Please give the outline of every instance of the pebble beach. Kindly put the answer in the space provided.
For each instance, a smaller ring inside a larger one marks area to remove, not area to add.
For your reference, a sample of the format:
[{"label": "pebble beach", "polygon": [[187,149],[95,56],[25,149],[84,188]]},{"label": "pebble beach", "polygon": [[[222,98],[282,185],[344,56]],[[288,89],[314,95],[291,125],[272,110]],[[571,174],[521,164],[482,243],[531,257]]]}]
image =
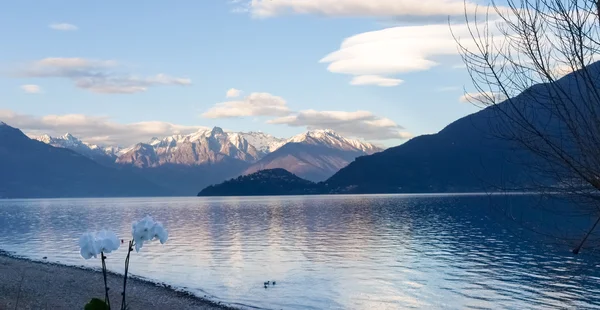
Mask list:
[{"label": "pebble beach", "polygon": [[[104,291],[102,273],[98,271],[54,264],[27,260],[0,253],[0,309],[70,309],[82,309],[91,298],[96,297],[103,299]],[[233,308],[209,301],[171,288],[167,286],[132,278],[128,278],[127,297],[129,309],[201,309],[212,310]],[[122,275],[109,274],[108,279],[109,288],[113,288],[110,297],[112,309],[119,309],[121,304]]]}]

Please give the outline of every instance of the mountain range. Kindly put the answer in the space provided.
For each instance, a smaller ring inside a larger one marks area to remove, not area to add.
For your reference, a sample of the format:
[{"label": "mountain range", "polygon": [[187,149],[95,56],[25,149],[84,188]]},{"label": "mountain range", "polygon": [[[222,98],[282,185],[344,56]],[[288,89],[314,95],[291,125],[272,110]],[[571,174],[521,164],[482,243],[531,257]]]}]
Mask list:
[{"label": "mountain range", "polygon": [[[530,153],[498,135],[498,129],[513,132],[518,129],[501,120],[497,110],[505,106],[506,101],[464,117],[450,124],[438,133],[416,137],[401,145],[384,150],[365,142],[345,138],[330,130],[310,131],[288,139],[279,139],[263,133],[243,133],[227,132],[218,127],[189,134],[157,138],[125,148],[107,146],[103,147],[83,142],[69,134],[58,138],[43,136],[33,140],[27,137],[19,130],[2,123],[0,127],[0,168],[3,174],[0,180],[0,197],[60,197],[158,195],[192,195],[205,188],[200,195],[219,195],[250,194],[247,189],[254,189],[262,194],[301,194],[448,192],[482,191],[506,186],[516,188],[551,181],[535,173],[525,163],[534,163],[537,159]],[[511,99],[514,108],[520,109],[543,129],[561,133],[562,129],[545,109],[546,101],[556,97],[556,86],[566,90],[561,96],[567,96],[577,102],[588,86],[580,84],[577,71],[563,77],[554,85],[544,84],[534,85],[521,94]],[[600,77],[600,62],[587,67],[587,73]],[[561,139],[562,144],[572,143],[567,139]],[[231,179],[221,185],[209,186]]]},{"label": "mountain range", "polygon": [[[33,139],[55,148],[67,149],[88,159],[111,171],[115,171],[150,183],[161,188],[159,192],[170,195],[195,195],[199,189],[238,176],[251,173],[266,168],[282,168],[296,173],[301,177],[314,181],[323,181],[351,162],[357,157],[371,154],[382,149],[366,142],[345,138],[330,130],[319,130],[311,131],[286,139],[277,138],[261,132],[227,132],[218,127],[208,130],[203,130],[187,135],[176,135],[160,138],[155,138],[125,148],[118,146],[100,146],[82,141],[68,133],[61,137],[52,137],[46,134]],[[3,141],[0,142],[7,150],[12,147]],[[57,192],[54,196],[61,197],[67,195]],[[48,160],[40,155],[37,161]],[[4,161],[4,156],[0,155],[0,161]],[[15,196],[7,192],[4,196]],[[124,186],[122,190],[126,191],[129,186]],[[30,157],[34,158],[36,153],[32,153]],[[3,126],[13,128],[5,124]]]},{"label": "mountain range", "polygon": [[[566,150],[578,148],[569,146],[574,140],[569,138],[569,131],[547,110],[557,98],[569,98],[574,104],[573,109],[577,109],[576,104],[593,100],[586,96],[595,85],[582,75],[581,71],[575,71],[552,83],[534,85],[511,99],[486,108],[457,120],[435,134],[418,136],[401,145],[367,156],[360,156],[326,180],[317,184],[303,182],[290,177],[282,179],[276,176],[280,173],[260,173],[222,183],[200,191],[199,196],[229,195],[240,191],[244,188],[253,188],[257,182],[263,184],[260,190],[263,195],[283,195],[309,191],[325,194],[406,193],[473,192],[509,190],[555,186],[557,181],[554,176],[559,170],[545,168],[544,163],[533,153],[505,138],[523,131],[518,124],[500,119],[505,115],[501,111],[518,109],[519,114],[539,130],[544,130],[556,145],[562,145]],[[597,78],[594,82],[600,81],[600,61],[587,67],[583,75]],[[289,182],[286,186],[274,185],[273,178]],[[584,122],[587,116],[581,115],[579,121]],[[281,188],[290,188],[287,193]],[[579,156],[575,153],[569,156]]]},{"label": "mountain range", "polygon": [[360,156],[369,155],[382,150],[371,144],[351,139],[344,138],[331,130],[318,130],[311,131],[292,137],[274,151],[268,154],[245,170],[243,174],[249,174],[266,169],[283,168],[292,173],[300,177],[314,182],[323,181]]}]

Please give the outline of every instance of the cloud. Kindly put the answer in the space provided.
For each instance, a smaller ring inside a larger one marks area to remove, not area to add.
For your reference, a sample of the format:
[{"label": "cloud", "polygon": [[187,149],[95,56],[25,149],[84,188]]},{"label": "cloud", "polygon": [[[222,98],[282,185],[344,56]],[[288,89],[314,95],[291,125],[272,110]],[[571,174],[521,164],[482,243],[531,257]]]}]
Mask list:
[{"label": "cloud", "polygon": [[150,87],[162,85],[177,85],[182,86],[191,85],[191,79],[173,77],[162,74],[156,74],[158,75],[144,77],[130,76],[125,77],[119,76],[91,76],[78,78],[75,82],[76,86],[96,93],[129,94],[141,92],[145,92]]},{"label": "cloud", "polygon": [[229,98],[236,98],[240,96],[242,91],[238,89],[234,88],[230,88],[226,93],[226,97]]},{"label": "cloud", "polygon": [[556,80],[574,71],[572,65],[564,63],[557,63],[550,70]]},{"label": "cloud", "polygon": [[433,18],[437,21],[447,21],[448,16],[463,16],[466,4],[468,9],[474,9],[475,3],[469,1],[465,2],[460,0],[378,0],[374,1],[356,0],[252,0],[243,2],[238,1],[240,10],[249,11],[254,17],[261,18],[267,18],[281,15],[292,14],[306,14],[335,17],[393,17],[400,20],[407,19],[414,21],[416,19],[421,19],[429,21]]},{"label": "cloud", "polygon": [[[457,43],[452,35],[453,31],[457,37],[469,36],[467,25],[452,25],[452,32],[446,23],[442,25],[401,26],[358,34],[344,40],[339,49],[323,57],[319,62],[328,64],[327,69],[331,72],[352,75],[358,79],[362,76],[377,76],[395,81],[390,76],[406,73],[429,70],[439,64],[433,59],[438,56],[453,55],[458,55]],[[469,47],[472,42],[466,40],[465,45]]]},{"label": "cloud", "polygon": [[465,103],[482,104],[488,105],[491,104],[499,103],[507,99],[507,98],[504,94],[495,92],[469,92],[459,97],[459,102]]},{"label": "cloud", "polygon": [[373,85],[385,87],[390,87],[399,85],[404,81],[400,79],[388,78],[382,76],[374,75],[361,75],[353,78],[350,84],[353,85]]},{"label": "cloud", "polygon": [[31,136],[38,136],[44,134],[48,134],[52,136],[57,136],[62,135],[68,132],[81,139],[86,142],[104,145],[113,145],[128,146],[143,141],[148,141],[153,137],[161,137],[176,134],[187,134],[202,130],[208,129],[207,127],[199,126],[187,126],[157,121],[149,121],[123,124],[112,121],[110,118],[102,116],[90,116],[79,114],[51,115],[41,116],[41,117],[23,114],[19,114],[9,110],[0,110],[0,120],[20,129]]},{"label": "cloud", "polygon": [[217,104],[201,115],[206,118],[230,118],[250,116],[282,116],[290,114],[290,111],[285,100],[283,98],[267,93],[252,93],[241,100],[224,102]]},{"label": "cloud", "polygon": [[80,58],[46,58],[41,60],[36,61],[21,69],[17,72],[17,76],[21,77],[36,78],[64,78],[72,81],[76,87],[97,93],[110,94],[129,94],[147,91],[149,87],[176,85],[182,86],[191,85],[191,80],[186,78],[173,77],[163,74],[158,74],[150,76],[137,76],[129,74],[118,74],[119,65],[116,61],[110,60],[99,60]]},{"label": "cloud", "polygon": [[403,127],[399,125],[387,118],[377,116],[368,111],[357,111],[353,112],[339,111],[327,111],[305,110],[294,114],[270,120],[266,123],[273,124],[283,124],[294,127],[305,127],[309,130],[322,129],[332,129],[343,135],[371,140],[407,139],[413,135],[405,131]]},{"label": "cloud", "polygon": [[20,87],[23,91],[27,93],[34,94],[41,93],[41,89],[40,86],[32,84],[24,84],[26,85],[21,85],[21,87]]},{"label": "cloud", "polygon": [[460,87],[454,86],[447,86],[445,87],[440,87],[435,90],[438,92],[446,92],[455,91],[460,89]]},{"label": "cloud", "polygon": [[49,25],[50,28],[55,30],[66,31],[73,31],[78,30],[78,27],[72,24],[66,23],[54,23]]}]

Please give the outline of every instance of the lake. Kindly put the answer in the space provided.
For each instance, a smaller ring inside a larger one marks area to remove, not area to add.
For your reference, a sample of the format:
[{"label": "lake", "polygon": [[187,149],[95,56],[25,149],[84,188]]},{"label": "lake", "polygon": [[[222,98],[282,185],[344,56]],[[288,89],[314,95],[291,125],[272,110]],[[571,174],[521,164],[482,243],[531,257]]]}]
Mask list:
[{"label": "lake", "polygon": [[[113,230],[122,238],[130,238],[131,222],[149,214],[169,229],[170,239],[165,245],[154,243],[144,246],[139,253],[132,253],[130,272],[141,277],[170,284],[201,296],[233,305],[273,309],[475,309],[490,308],[497,309],[600,308],[600,270],[597,266],[598,258],[584,253],[579,256],[571,255],[569,246],[531,232],[503,216],[493,205],[510,205],[513,210],[524,210],[534,202],[531,197],[494,198],[472,195],[370,195],[366,196],[337,196],[222,198],[163,198],[0,200],[0,249],[37,260],[47,255],[48,261],[77,266],[100,267],[100,259],[83,260],[79,255],[78,238],[83,232],[105,228]],[[108,268],[120,273],[127,248],[123,247],[108,256]],[[278,284],[265,289],[262,282],[274,279]]]}]

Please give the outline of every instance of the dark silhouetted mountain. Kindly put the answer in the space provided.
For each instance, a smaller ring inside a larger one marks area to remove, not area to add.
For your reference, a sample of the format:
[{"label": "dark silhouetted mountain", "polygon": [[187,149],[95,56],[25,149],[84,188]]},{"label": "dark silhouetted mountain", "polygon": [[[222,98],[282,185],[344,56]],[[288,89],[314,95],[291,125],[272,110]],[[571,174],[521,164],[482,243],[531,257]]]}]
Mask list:
[{"label": "dark silhouetted mountain", "polygon": [[217,185],[212,185],[202,190],[197,196],[250,196],[273,195],[297,195],[316,194],[321,191],[319,185],[301,178],[283,169],[273,169],[263,170],[247,175],[235,178]]},{"label": "dark silhouetted mountain", "polygon": [[[318,193],[402,193],[463,192],[529,188],[542,184],[546,186],[556,184],[557,180],[551,177],[560,170],[545,169],[543,161],[527,150],[504,137],[521,130],[515,124],[501,119],[503,115],[498,109],[505,109],[510,104],[506,101],[455,121],[436,134],[419,136],[403,144],[369,156],[361,156],[319,185]],[[570,100],[574,103],[570,108],[574,110],[578,103],[589,102],[590,87],[597,87],[596,82],[592,83],[582,78],[583,72],[570,73],[553,84],[537,84],[512,99],[513,108],[541,131],[548,133],[548,139],[557,139],[553,143],[567,149],[577,150],[569,136],[569,132],[548,110],[548,106],[557,99]],[[319,162],[319,150],[308,150],[303,153],[296,150],[288,151],[283,147],[260,161],[282,161],[281,165],[302,162],[302,157],[290,154],[303,154],[313,162]],[[586,73],[600,81],[600,61],[587,67]],[[581,113],[571,113],[575,124],[591,121]],[[246,179],[243,188],[253,188],[252,179]],[[225,187],[217,192],[222,195],[233,195]],[[298,170],[310,165],[305,163],[293,167]],[[575,150],[569,156],[580,156]],[[293,188],[297,193],[301,189]],[[277,194],[285,194],[284,190]],[[544,169],[549,174],[543,174]],[[587,111],[580,107],[580,111]]]},{"label": "dark silhouetted mountain", "polygon": [[474,127],[474,123],[479,122],[479,117],[485,117],[486,112],[480,112],[457,121],[436,134],[416,137],[401,145],[373,155],[361,157],[329,178],[325,183],[329,193],[408,193],[431,192],[463,192],[488,190],[495,186],[521,184],[527,180],[529,174],[525,173],[515,157],[528,155],[512,149],[508,142],[491,138]]},{"label": "dark silhouetted mountain", "polygon": [[295,174],[302,178],[312,181],[317,182],[325,180],[339,170],[347,165],[358,157],[374,153],[381,150],[371,144],[356,140],[348,139],[343,137],[330,130],[315,130],[294,137],[288,140],[288,142],[249,167],[243,174],[249,174],[266,169],[282,168]]},{"label": "dark silhouetted mountain", "polygon": [[0,197],[7,198],[62,197],[96,197],[147,196],[170,195],[170,191],[143,178],[129,172],[103,166],[86,157],[68,149],[54,147],[39,141],[30,139],[19,130],[0,122]]},{"label": "dark silhouetted mountain", "polygon": [[[516,124],[504,120],[504,114],[497,109],[509,110],[509,102],[505,101],[455,121],[436,134],[417,137],[404,144],[370,156],[361,157],[337,173],[325,182],[329,192],[336,193],[384,193],[407,192],[456,192],[494,190],[501,188],[516,189],[557,184],[558,180],[553,178],[561,169],[556,166],[550,167],[532,153],[509,139],[502,139],[516,133],[522,136],[527,134]],[[511,100],[510,111],[519,111],[519,115],[536,126],[536,130],[544,132],[549,139],[566,150],[574,150],[568,156],[579,157],[569,130],[549,110],[550,105],[556,108],[556,102],[573,102],[564,107],[571,116],[574,125],[591,121],[580,111],[590,111],[586,108],[577,105],[594,99],[590,87],[597,87],[600,80],[600,61],[586,67],[587,72],[581,71],[573,72],[552,83],[534,85]],[[593,83],[583,78],[584,74],[596,78]],[[537,141],[534,135],[528,135],[529,141]],[[544,143],[540,142],[538,148],[544,152]]]}]

